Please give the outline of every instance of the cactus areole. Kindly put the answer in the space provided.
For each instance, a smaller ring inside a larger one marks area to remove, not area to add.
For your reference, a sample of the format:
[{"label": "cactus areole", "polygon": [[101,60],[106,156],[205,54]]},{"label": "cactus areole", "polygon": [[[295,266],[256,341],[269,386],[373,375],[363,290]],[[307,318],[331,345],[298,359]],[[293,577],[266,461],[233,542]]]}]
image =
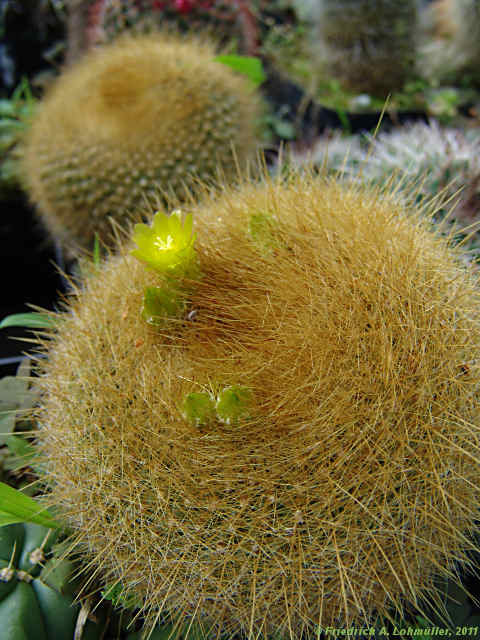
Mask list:
[{"label": "cactus areole", "polygon": [[[212,633],[289,638],[316,637],[318,627],[360,624],[426,594],[435,599],[434,574],[447,573],[475,547],[469,538],[480,504],[479,469],[480,299],[476,276],[463,265],[456,250],[430,225],[427,212],[410,211],[391,195],[368,187],[296,175],[258,185],[245,183],[191,209],[192,221],[169,228],[159,216],[149,230],[140,226],[136,237],[142,248],[128,245],[89,276],[45,345],[49,352],[40,379],[44,397],[39,411],[39,439],[51,498],[72,528],[88,562],[96,566],[107,584],[119,584],[126,598],[139,598],[149,621],[165,616],[177,621],[194,619]],[[197,272],[187,278],[181,271],[173,285],[165,266],[149,252],[165,247],[154,235],[170,235],[190,261],[196,260]],[[158,287],[162,294],[154,301],[163,314],[161,325],[147,322],[141,308],[148,287]],[[183,297],[181,305],[172,304],[167,289]],[[155,263],[166,275],[147,267]]]}]

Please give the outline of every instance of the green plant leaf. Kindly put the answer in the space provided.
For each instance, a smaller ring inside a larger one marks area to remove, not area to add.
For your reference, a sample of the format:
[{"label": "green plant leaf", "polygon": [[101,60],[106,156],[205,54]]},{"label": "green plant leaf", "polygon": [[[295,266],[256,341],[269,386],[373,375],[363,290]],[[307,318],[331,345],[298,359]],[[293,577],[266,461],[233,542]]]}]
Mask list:
[{"label": "green plant leaf", "polygon": [[0,446],[5,444],[6,440],[14,430],[17,420],[21,419],[19,412],[26,410],[33,406],[36,396],[36,392],[29,388],[29,381],[25,378],[28,378],[30,373],[30,363],[28,359],[24,359],[18,368],[16,376],[6,376],[0,380]]},{"label": "green plant leaf", "polygon": [[51,317],[45,314],[35,312],[33,313],[23,313],[6,316],[0,323],[0,329],[14,326],[28,328],[53,328],[55,325]]},{"label": "green plant leaf", "polygon": [[248,413],[248,408],[251,398],[251,392],[246,387],[235,385],[234,386],[226,387],[220,394],[217,400],[216,411],[219,418],[227,424],[235,423],[238,419],[244,416]]},{"label": "green plant leaf", "polygon": [[5,98],[0,100],[0,118],[14,118],[16,115],[16,109],[13,101]]},{"label": "green plant leaf", "polygon": [[0,526],[20,522],[30,522],[50,528],[58,528],[61,526],[51,515],[47,510],[30,497],[0,481]]},{"label": "green plant leaf", "polygon": [[259,86],[267,79],[263,67],[262,62],[258,57],[240,56],[231,54],[229,55],[220,55],[215,57],[214,60],[229,67],[235,71],[239,72],[248,77],[255,86]]},{"label": "green plant leaf", "polygon": [[183,408],[184,415],[188,420],[196,425],[205,424],[212,420],[215,416],[215,404],[213,398],[206,392],[192,392],[187,395],[184,401]]},{"label": "green plant leaf", "polygon": [[4,445],[6,440],[13,431],[15,427],[16,417],[16,408],[17,407],[13,406],[9,409],[0,411],[0,446]]},{"label": "green plant leaf", "polygon": [[15,456],[17,465],[16,468],[22,468],[26,466],[31,466],[34,462],[38,455],[37,448],[23,437],[18,435],[10,435],[5,442],[8,448]]}]

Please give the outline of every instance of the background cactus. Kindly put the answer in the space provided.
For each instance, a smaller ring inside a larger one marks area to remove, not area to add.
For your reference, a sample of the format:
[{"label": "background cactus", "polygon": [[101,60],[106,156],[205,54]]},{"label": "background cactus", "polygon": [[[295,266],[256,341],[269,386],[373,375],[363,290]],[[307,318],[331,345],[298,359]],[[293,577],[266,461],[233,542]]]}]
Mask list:
[{"label": "background cactus", "polygon": [[438,0],[430,5],[423,13],[422,26],[418,52],[417,69],[418,73],[433,84],[472,85],[479,87],[480,83],[479,65],[480,61],[480,2],[476,0]]},{"label": "background cactus", "polygon": [[196,178],[215,179],[218,165],[226,178],[231,178],[255,156],[257,144],[256,133],[260,112],[259,101],[248,81],[214,59],[214,50],[210,45],[157,34],[151,36],[125,37],[90,54],[71,70],[64,73],[39,107],[26,142],[24,170],[32,201],[37,204],[40,216],[52,234],[70,248],[91,247],[95,231],[106,240],[110,231],[109,216],[122,220],[144,198],[157,198],[161,188],[178,199],[185,195],[185,189],[194,189]]},{"label": "background cactus", "polygon": [[[375,138],[367,135],[367,140],[373,147],[368,158],[362,166],[363,176],[378,182],[384,182],[396,174],[399,180],[407,181],[411,179],[421,183],[420,188],[425,196],[435,196],[445,189],[445,194],[451,196],[457,195],[457,202],[454,212],[455,217],[469,221],[480,215],[480,137],[475,130],[463,132],[457,129],[441,127],[435,120],[428,124],[418,123],[397,128],[387,133],[381,133]],[[357,154],[356,158],[361,165],[361,159]]]},{"label": "background cactus", "polygon": [[450,14],[453,27],[453,36],[452,40],[455,65],[456,77],[458,80],[458,74],[467,75],[476,85],[480,85],[480,74],[479,70],[480,62],[480,2],[477,0],[450,0],[447,5],[446,9]]},{"label": "background cactus", "polygon": [[337,79],[347,88],[384,97],[389,91],[400,89],[411,74],[415,58],[416,34],[418,11],[418,0],[407,0],[401,3],[394,0],[319,0],[321,7],[319,20],[320,24],[320,35],[328,68],[332,76]]},{"label": "background cactus", "polygon": [[[229,637],[235,632],[293,638],[316,637],[316,625],[344,627],[419,598],[422,592],[435,601],[434,572],[454,573],[454,563],[465,559],[479,504],[479,436],[480,335],[478,283],[441,236],[432,232],[424,217],[406,209],[391,196],[358,186],[292,175],[287,181],[237,187],[194,208],[195,251],[202,276],[191,281],[187,310],[156,329],[140,314],[145,287],[158,285],[158,275],[128,254],[129,246],[96,271],[58,322],[39,381],[44,399],[37,415],[50,495],[86,553],[108,582],[121,584],[125,598],[141,597],[149,620],[164,616],[182,624],[191,617],[214,635],[216,626]],[[217,417],[223,391],[233,388],[248,390],[235,424]],[[212,398],[212,411],[200,420],[188,419],[196,395]]]}]

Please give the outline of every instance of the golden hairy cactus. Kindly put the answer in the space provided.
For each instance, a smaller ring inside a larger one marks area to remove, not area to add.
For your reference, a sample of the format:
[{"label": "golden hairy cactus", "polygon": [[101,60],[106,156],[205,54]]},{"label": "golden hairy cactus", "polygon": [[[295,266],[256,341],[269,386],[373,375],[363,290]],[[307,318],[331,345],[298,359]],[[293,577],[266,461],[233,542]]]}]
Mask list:
[{"label": "golden hairy cactus", "polygon": [[181,199],[187,189],[195,190],[196,181],[216,179],[218,166],[226,179],[234,178],[242,167],[255,158],[258,141],[256,137],[261,110],[259,98],[246,79],[214,59],[214,45],[163,33],[146,36],[123,36],[113,44],[99,48],[61,76],[45,99],[34,120],[26,145],[24,171],[31,198],[50,232],[69,248],[91,247],[95,231],[107,240],[111,230],[109,216],[121,221],[145,198],[153,200],[159,190]]},{"label": "golden hairy cactus", "polygon": [[149,621],[164,615],[178,621],[191,615],[213,634],[243,632],[250,638],[271,634],[286,638],[316,637],[317,625],[343,627],[389,611],[434,590],[433,574],[446,573],[474,547],[467,535],[479,513],[479,474],[480,297],[476,279],[441,235],[433,231],[420,213],[408,210],[391,195],[368,187],[296,175],[258,185],[244,184],[192,209],[194,236],[177,221],[138,227],[136,255],[154,267],[154,247],[193,259],[192,241],[199,270],[185,287],[186,307],[171,304],[172,316],[153,326],[142,316],[143,291],[158,284],[158,274],[135,259],[127,247],[97,270],[58,321],[39,382],[43,389],[39,437],[50,493],[85,553],[107,582],[120,584],[125,598],[140,598]]}]

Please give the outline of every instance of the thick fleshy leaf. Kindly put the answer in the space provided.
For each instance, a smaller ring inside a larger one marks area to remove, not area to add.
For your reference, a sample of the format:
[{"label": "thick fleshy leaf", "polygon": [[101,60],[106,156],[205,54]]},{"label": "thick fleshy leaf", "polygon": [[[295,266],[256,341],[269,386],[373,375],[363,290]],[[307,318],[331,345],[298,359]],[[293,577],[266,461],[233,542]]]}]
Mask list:
[{"label": "thick fleshy leaf", "polygon": [[1,634],[2,640],[40,640],[49,640],[45,628],[40,607],[34,592],[30,585],[24,582],[19,582],[15,589],[4,599],[0,603],[0,618]]},{"label": "thick fleshy leaf", "polygon": [[35,446],[29,442],[21,435],[15,435],[11,434],[6,440],[6,444],[9,450],[14,456],[13,461],[9,464],[8,469],[13,470],[21,469],[25,467],[34,465],[35,461],[38,456],[38,452]]}]

